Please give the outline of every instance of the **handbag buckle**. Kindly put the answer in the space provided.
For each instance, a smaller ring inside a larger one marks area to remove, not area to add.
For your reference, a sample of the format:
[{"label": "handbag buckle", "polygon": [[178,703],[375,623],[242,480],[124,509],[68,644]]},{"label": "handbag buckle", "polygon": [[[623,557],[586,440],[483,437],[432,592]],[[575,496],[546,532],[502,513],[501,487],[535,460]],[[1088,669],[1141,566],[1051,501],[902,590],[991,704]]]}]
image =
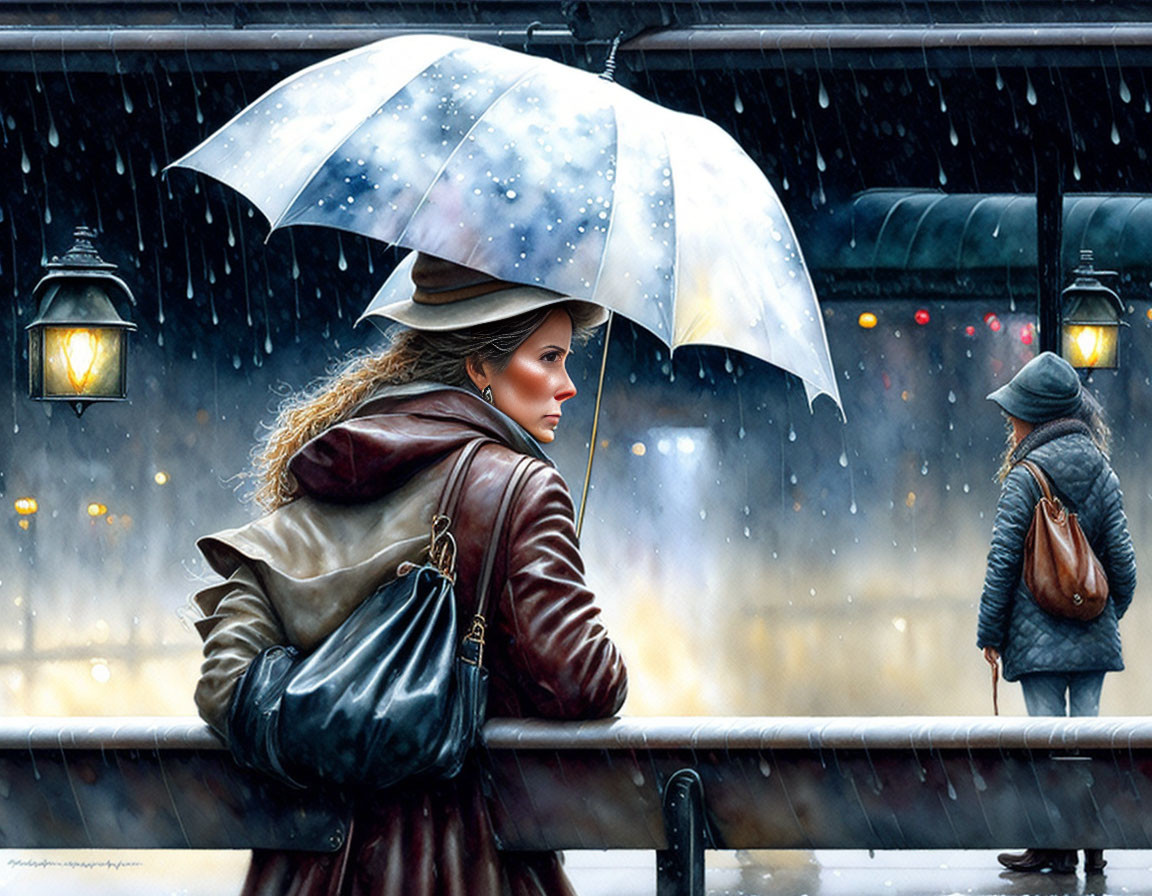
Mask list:
[{"label": "handbag buckle", "polygon": [[481,666],[483,662],[483,655],[485,642],[486,622],[483,616],[477,614],[473,618],[470,630],[463,640],[465,642],[472,642],[476,644],[476,657],[474,661],[466,655],[460,656],[464,661],[477,666]]},{"label": "handbag buckle", "polygon": [[433,519],[431,537],[429,547],[429,560],[441,573],[447,579],[455,585],[455,568],[457,548],[454,538],[449,530],[451,522],[450,518],[441,514],[436,514]]}]

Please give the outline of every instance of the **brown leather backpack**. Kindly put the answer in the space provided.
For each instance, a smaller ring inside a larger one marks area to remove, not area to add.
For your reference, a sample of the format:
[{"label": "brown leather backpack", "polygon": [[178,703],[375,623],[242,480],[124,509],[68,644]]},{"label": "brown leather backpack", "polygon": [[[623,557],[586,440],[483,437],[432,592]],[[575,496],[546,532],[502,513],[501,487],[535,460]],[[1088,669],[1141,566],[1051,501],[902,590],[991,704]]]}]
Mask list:
[{"label": "brown leather backpack", "polygon": [[1022,459],[1019,464],[1027,469],[1040,485],[1043,495],[1036,506],[1032,522],[1026,538],[1023,565],[1024,583],[1040,607],[1053,615],[1085,621],[1093,619],[1103,611],[1109,594],[1109,585],[1103,568],[1079,526],[1076,513],[1070,513],[1052,493],[1047,477],[1035,463]]}]

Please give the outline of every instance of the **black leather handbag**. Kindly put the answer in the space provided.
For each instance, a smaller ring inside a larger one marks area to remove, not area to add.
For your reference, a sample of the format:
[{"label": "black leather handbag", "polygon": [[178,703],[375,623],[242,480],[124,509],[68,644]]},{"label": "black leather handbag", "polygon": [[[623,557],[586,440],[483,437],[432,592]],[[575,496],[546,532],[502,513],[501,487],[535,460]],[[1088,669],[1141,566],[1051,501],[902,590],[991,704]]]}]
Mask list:
[{"label": "black leather handbag", "polygon": [[259,653],[239,682],[229,710],[229,746],[238,763],[272,775],[297,787],[319,785],[376,790],[416,777],[451,778],[458,773],[485,719],[488,674],[483,665],[485,617],[494,559],[509,509],[532,461],[526,457],[517,464],[502,493],[476,589],[477,612],[461,638],[454,591],[456,547],[450,530],[469,467],[484,439],[476,439],[462,449],[443,490],[433,522],[428,562],[421,566],[403,564],[396,577],[368,597],[318,647],[306,656],[291,646],[272,646]]}]

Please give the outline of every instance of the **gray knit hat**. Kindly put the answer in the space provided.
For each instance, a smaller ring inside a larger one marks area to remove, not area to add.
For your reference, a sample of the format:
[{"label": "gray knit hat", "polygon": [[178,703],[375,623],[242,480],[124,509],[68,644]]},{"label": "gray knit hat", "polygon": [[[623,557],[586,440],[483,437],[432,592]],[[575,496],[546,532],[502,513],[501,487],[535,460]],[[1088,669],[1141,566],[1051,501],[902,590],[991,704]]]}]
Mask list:
[{"label": "gray knit hat", "polygon": [[1066,360],[1047,350],[1031,360],[1005,385],[989,394],[986,398],[996,403],[1008,414],[1025,422],[1040,423],[1059,418],[1075,416],[1082,406],[1080,378],[1074,369]]}]

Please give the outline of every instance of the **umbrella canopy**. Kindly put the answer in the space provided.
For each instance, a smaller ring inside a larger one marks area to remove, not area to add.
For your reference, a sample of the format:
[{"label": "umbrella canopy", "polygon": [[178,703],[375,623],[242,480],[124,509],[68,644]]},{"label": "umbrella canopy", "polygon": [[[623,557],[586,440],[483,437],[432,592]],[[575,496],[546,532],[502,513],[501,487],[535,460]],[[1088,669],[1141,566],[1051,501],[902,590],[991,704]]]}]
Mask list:
[{"label": "umbrella canopy", "polygon": [[[535,285],[600,304],[640,324],[669,345],[713,345],[736,349],[779,366],[803,379],[810,400],[822,392],[841,404],[815,292],[792,228],[777,195],[758,167],[725,131],[705,119],[665,109],[610,81],[559,63],[476,42],[435,35],[411,35],[386,39],[319,63],[281,82],[175,164],[218,179],[250,198],[275,228],[302,223],[334,227],[457,262],[511,282]],[[385,286],[367,313],[395,299],[410,284],[402,269]]]}]

